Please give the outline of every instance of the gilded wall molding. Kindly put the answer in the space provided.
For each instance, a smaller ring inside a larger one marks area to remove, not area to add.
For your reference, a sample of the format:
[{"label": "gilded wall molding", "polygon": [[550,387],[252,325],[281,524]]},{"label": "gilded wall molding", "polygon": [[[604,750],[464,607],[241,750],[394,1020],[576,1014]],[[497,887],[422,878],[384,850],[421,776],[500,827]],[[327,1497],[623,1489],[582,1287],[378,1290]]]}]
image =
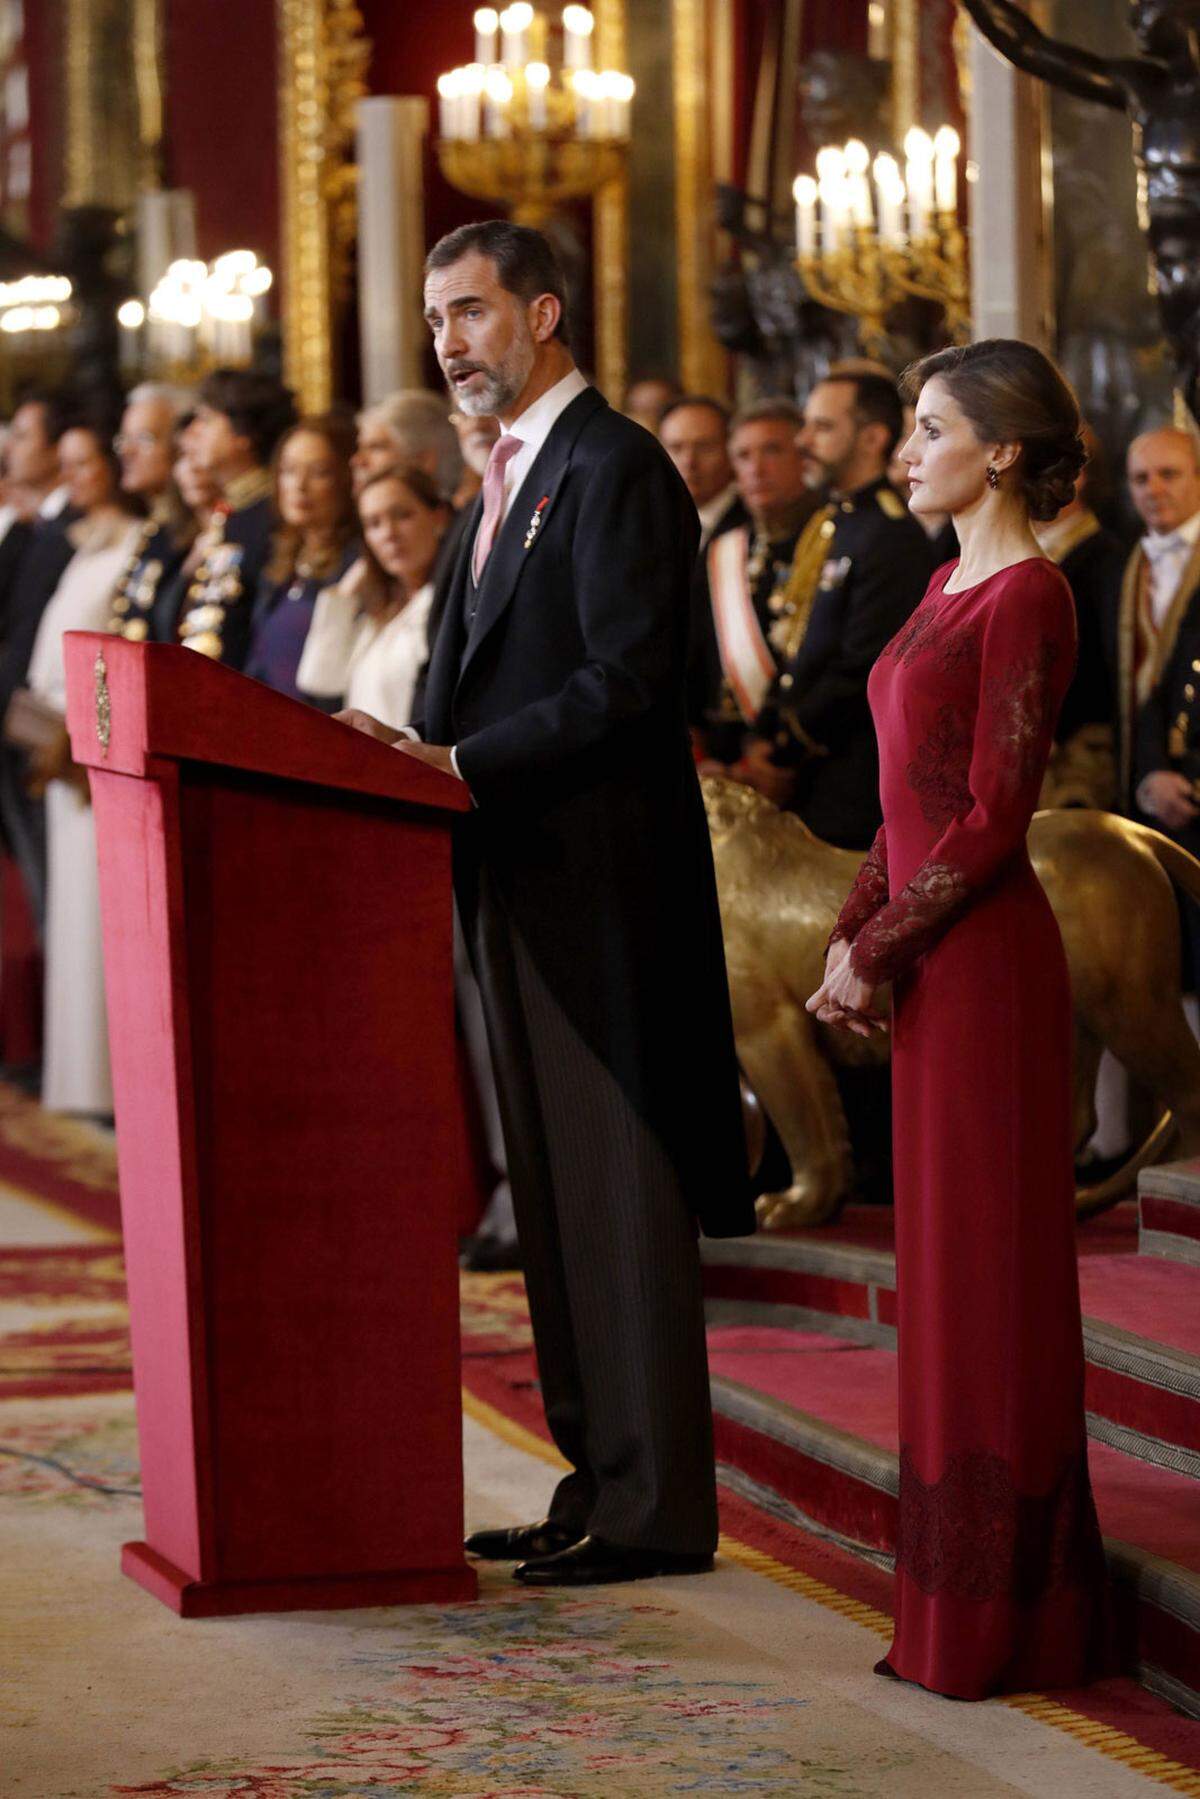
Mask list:
[{"label": "gilded wall molding", "polygon": [[892,133],[894,144],[902,146],[907,132],[913,125],[922,123],[919,0],[890,0],[888,11],[888,28],[892,69]]},{"label": "gilded wall molding", "polygon": [[728,385],[728,361],[709,326],[708,299],[716,255],[713,191],[718,155],[728,159],[731,151],[729,102],[733,83],[723,96],[725,125],[718,128],[713,75],[716,47],[721,43],[724,60],[731,60],[732,46],[727,24],[731,6],[723,0],[710,21],[709,0],[673,0],[672,11],[678,336],[681,381],[686,391],[724,395]]},{"label": "gilded wall molding", "polygon": [[355,168],[350,158],[356,101],[361,96],[369,46],[362,35],[363,20],[352,0],[277,0],[279,63],[279,129],[283,262],[283,319],[285,375],[304,412],[324,411],[332,402],[335,376],[333,351],[335,311],[343,297],[348,253],[353,237]]},{"label": "gilded wall molding", "polygon": [[[594,206],[594,272],[596,379],[599,387],[612,404],[620,406],[628,383],[628,299],[629,221],[628,174],[624,172],[598,192]],[[596,24],[597,58],[600,67],[627,68],[627,57],[625,0],[596,0],[593,9]]]}]

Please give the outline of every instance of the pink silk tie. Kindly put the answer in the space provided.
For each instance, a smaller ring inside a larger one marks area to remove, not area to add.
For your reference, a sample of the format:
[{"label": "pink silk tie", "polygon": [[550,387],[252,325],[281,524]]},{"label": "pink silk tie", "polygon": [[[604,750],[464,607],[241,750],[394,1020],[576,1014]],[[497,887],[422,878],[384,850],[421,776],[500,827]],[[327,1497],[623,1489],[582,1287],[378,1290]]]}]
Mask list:
[{"label": "pink silk tie", "polygon": [[503,435],[493,445],[484,474],[482,488],[484,504],[473,553],[472,566],[473,578],[477,584],[480,579],[504,513],[504,481],[506,466],[523,444],[523,440],[513,435]]}]

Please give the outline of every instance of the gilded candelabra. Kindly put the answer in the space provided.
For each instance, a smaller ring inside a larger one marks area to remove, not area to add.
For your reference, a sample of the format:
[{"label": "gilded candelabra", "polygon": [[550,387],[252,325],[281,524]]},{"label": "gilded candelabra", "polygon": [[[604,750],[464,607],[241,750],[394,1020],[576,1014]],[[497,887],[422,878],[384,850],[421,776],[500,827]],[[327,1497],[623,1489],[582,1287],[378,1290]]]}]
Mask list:
[{"label": "gilded candelabra", "polygon": [[[563,202],[591,197],[620,175],[626,158],[634,82],[619,70],[596,71],[591,67],[592,14],[580,5],[567,6],[553,32],[548,18],[528,4],[515,4],[500,13],[485,7],[474,13],[476,61],[440,76],[439,164],[448,181],[464,194],[504,206],[518,222],[538,226]],[[555,63],[549,61],[553,42]]]},{"label": "gilded candelabra", "polygon": [[865,143],[854,139],[841,148],[826,145],[817,156],[817,179],[802,174],[795,182],[797,267],[808,291],[817,302],[857,318],[863,351],[886,360],[890,342],[885,322],[891,309],[910,294],[941,305],[951,337],[962,342],[970,331],[969,276],[966,238],[958,222],[958,135],[945,126],[932,138],[916,127],[905,137],[906,171],[903,177],[896,157],[883,153],[872,163]]}]

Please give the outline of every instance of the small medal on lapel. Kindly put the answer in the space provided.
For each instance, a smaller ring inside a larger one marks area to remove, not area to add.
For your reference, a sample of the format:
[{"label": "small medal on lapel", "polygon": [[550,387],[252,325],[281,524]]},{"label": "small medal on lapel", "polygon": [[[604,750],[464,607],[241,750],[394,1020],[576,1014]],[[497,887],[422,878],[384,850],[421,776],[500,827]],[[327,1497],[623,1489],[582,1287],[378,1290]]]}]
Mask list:
[{"label": "small medal on lapel", "polygon": [[530,521],[524,541],[524,548],[527,552],[532,546],[541,527],[543,512],[549,502],[549,495],[544,495],[539,501]]}]

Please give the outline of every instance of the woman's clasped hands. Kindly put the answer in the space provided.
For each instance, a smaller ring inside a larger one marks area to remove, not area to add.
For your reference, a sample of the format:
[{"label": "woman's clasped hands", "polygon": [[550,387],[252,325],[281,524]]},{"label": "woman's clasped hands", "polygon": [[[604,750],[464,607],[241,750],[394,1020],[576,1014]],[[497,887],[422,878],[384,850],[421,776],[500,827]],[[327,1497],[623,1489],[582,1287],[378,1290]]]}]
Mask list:
[{"label": "woman's clasped hands", "polygon": [[851,945],[843,939],[837,939],[828,947],[823,984],[806,1002],[806,1009],[824,1023],[842,1028],[864,1037],[875,1031],[886,1033],[889,1028],[888,1008],[885,989],[874,987],[854,972],[851,963]]}]

